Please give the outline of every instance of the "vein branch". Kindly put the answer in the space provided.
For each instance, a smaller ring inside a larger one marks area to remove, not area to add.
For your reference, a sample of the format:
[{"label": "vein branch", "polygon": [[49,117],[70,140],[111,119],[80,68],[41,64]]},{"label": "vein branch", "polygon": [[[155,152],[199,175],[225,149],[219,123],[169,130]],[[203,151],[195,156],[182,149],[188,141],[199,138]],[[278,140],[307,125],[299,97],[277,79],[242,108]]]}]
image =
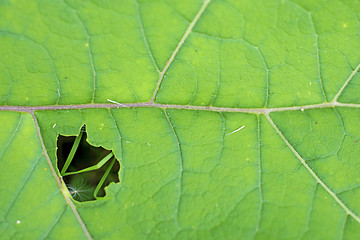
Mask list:
[{"label": "vein branch", "polygon": [[319,36],[316,30],[313,18],[312,13],[308,13],[310,18],[310,22],[311,22],[315,37],[316,55],[317,65],[317,69],[318,77],[319,79],[322,92],[326,102],[327,101],[328,101],[325,91],[325,90],[322,78],[321,69],[320,59],[319,46]]},{"label": "vein branch", "polygon": [[343,202],[320,178],[312,169],[301,156],[289,142],[278,128],[271,118],[270,118],[269,114],[265,114],[266,117],[279,136],[280,136],[285,143],[299,160],[301,163],[309,172],[322,187],[328,192],[339,205],[343,208],[347,215],[349,215],[353,217],[356,221],[360,223],[360,217],[358,216],[347,207]]},{"label": "vein branch", "polygon": [[159,90],[161,84],[164,78],[166,72],[172,63],[174,61],[175,57],[186,40],[192,31],[193,28],[203,13],[210,2],[212,0],[204,0],[204,1],[200,9],[192,21],[189,25],[174,51],[173,52],[170,58],[162,71],[160,72],[159,79],[156,86],[154,93],[150,101],[150,102],[154,102],[154,101]]},{"label": "vein branch", "polygon": [[3,157],[4,153],[5,153],[12,142],[14,138],[18,131],[23,119],[23,114],[21,114],[18,122],[9,139],[5,145],[0,153],[0,160]]},{"label": "vein branch", "polygon": [[179,153],[179,169],[180,167],[179,174],[179,197],[177,205],[177,223],[179,223],[179,210],[181,202],[181,197],[183,190],[182,181],[184,168],[182,151],[180,141],[173,124],[171,121],[169,116],[166,110],[164,108],[163,112],[164,111],[165,116],[173,134],[174,135],[176,140],[177,146]]},{"label": "vein branch", "polygon": [[139,24],[141,30],[142,36],[148,52],[152,61],[153,64],[157,71],[160,72],[159,68],[155,60],[150,48],[147,37],[146,36],[143,24],[143,21],[140,12],[140,6],[138,0],[135,0],[136,8],[137,12],[137,16]]},{"label": "vein branch", "polygon": [[334,98],[333,102],[337,102],[338,98],[339,98],[343,91],[347,86],[348,84],[354,76],[359,70],[360,68],[360,64],[359,64],[350,75],[343,85],[340,89],[339,91]]},{"label": "vein branch", "polygon": [[33,172],[37,166],[37,165],[40,160],[42,156],[42,154],[34,163],[28,174],[26,176],[22,182],[21,187],[20,185],[17,192],[16,192],[11,200],[11,201],[6,210],[2,213],[4,217],[4,219],[6,218],[9,212],[15,203],[18,199],[18,197],[25,187],[26,183],[27,184],[33,173]]},{"label": "vein branch", "polygon": [[90,63],[90,64],[93,76],[93,90],[91,103],[94,103],[95,99],[96,87],[96,72],[94,63],[94,59],[93,54],[92,47],[90,39],[90,35],[88,30],[84,22],[80,16],[79,15],[76,9],[75,9],[69,4],[66,1],[62,0],[63,4],[70,8],[71,9],[78,20],[80,24],[83,29],[86,36],[86,49],[87,47]]}]

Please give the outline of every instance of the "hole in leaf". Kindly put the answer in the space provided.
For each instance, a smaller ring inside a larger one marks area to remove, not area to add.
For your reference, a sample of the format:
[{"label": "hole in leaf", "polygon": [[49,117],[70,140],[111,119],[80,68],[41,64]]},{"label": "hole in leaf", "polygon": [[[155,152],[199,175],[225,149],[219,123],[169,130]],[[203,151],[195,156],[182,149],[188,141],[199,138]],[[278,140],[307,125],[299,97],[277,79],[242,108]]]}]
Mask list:
[{"label": "hole in leaf", "polygon": [[120,167],[119,163],[115,158],[112,152],[103,148],[90,145],[86,140],[88,138],[84,125],[79,136],[67,136],[59,135],[57,143],[57,157],[58,161],[57,163],[59,171],[63,177],[63,179],[67,186],[70,193],[74,199],[81,202],[95,200],[97,198],[105,196],[105,192],[104,188],[112,182],[119,182],[118,174]]}]

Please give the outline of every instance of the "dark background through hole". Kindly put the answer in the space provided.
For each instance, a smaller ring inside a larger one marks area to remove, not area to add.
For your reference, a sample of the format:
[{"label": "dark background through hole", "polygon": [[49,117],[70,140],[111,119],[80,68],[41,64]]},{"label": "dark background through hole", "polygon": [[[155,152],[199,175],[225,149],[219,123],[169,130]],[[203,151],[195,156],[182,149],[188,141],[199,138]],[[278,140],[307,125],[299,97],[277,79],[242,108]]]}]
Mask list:
[{"label": "dark background through hole", "polygon": [[[95,200],[93,195],[95,188],[99,182],[109,165],[111,161],[110,159],[104,166],[97,170],[63,177],[63,178],[69,189],[69,186],[78,190],[80,195],[73,196],[75,200],[84,201]],[[95,165],[103,158],[111,152],[100,147],[91,146],[86,140],[87,136],[86,132],[84,132],[78,148],[70,165],[67,172],[74,172]],[[58,151],[57,149],[58,167],[60,173],[75,140],[75,136],[65,136],[59,135],[57,143]],[[119,182],[118,174],[120,167],[117,159],[102,187],[98,193],[97,197],[105,196],[104,187],[108,186],[112,182]],[[71,192],[71,189],[68,190]]]}]

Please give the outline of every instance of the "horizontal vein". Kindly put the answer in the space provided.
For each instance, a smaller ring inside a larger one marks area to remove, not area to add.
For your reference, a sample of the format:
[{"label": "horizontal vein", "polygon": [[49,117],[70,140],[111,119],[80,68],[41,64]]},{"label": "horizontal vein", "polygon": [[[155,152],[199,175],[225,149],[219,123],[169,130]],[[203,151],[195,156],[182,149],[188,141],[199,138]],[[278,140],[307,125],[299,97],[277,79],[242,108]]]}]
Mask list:
[{"label": "horizontal vein", "polygon": [[8,111],[27,112],[32,113],[33,111],[46,110],[58,110],[81,109],[104,108],[132,108],[143,107],[162,108],[177,109],[200,110],[206,111],[225,112],[240,112],[244,113],[267,114],[273,112],[294,111],[301,110],[322,108],[341,107],[345,107],[360,108],[360,104],[346,103],[341,103],[335,102],[310,105],[288,107],[270,108],[231,108],[223,107],[201,106],[186,105],[168,104],[163,104],[148,102],[144,102],[140,103],[132,103],[110,104],[90,104],[68,105],[57,105],[35,106],[0,106],[0,111]]},{"label": "horizontal vein", "polygon": [[358,216],[347,207],[338,197],[319,177],[306,162],[295,149],[289,142],[275,124],[268,114],[266,114],[266,117],[272,126],[276,131],[277,133],[300,161],[301,163],[309,172],[322,187],[332,196],[335,200],[344,210],[347,214],[353,217],[356,221],[360,223],[360,217]]},{"label": "horizontal vein", "polygon": [[62,184],[61,180],[62,179],[58,177],[49,157],[41,134],[39,125],[36,117],[34,113],[35,112],[30,112],[34,120],[41,145],[43,152],[53,175],[58,185],[58,186],[62,193],[67,203],[71,208],[81,227],[84,233],[89,240],[93,239],[92,238],[86,227],[79,214],[74,204],[66,193],[68,190],[64,188],[64,184]]}]

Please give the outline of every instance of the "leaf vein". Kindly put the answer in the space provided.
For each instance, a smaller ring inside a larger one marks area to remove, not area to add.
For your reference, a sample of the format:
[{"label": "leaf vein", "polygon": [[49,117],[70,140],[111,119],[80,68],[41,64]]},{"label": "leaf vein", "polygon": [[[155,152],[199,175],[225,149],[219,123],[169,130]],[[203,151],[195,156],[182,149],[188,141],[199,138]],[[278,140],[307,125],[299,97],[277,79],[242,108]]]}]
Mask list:
[{"label": "leaf vein", "polygon": [[33,172],[39,161],[43,155],[43,153],[35,162],[30,170],[30,171],[27,175],[24,181],[22,181],[22,183],[19,189],[14,196],[9,205],[7,209],[4,213],[4,217],[5,219],[7,215],[10,210],[18,198],[18,197],[24,188],[31,176]]},{"label": "leaf vein", "polygon": [[354,218],[354,220],[360,223],[360,217],[358,216],[348,208],[336,194],[336,193],[331,190],[320,178],[312,169],[301,156],[289,142],[278,128],[269,115],[270,114],[265,114],[266,117],[270,123],[277,133],[294,154],[299,160],[301,163],[308,171],[313,177],[334,199],[343,209],[346,213]]},{"label": "leaf vein", "polygon": [[171,121],[166,109],[163,109],[165,116],[169,125],[174,136],[176,141],[179,154],[179,197],[176,210],[176,221],[178,225],[179,223],[179,212],[181,201],[181,196],[183,193],[183,185],[182,183],[184,168],[183,158],[181,146],[179,139],[173,124]]},{"label": "leaf vein", "polygon": [[196,25],[197,21],[198,21],[208,5],[211,1],[212,0],[204,0],[202,5],[200,9],[196,15],[195,16],[193,20],[189,25],[180,41],[170,57],[170,58],[164,68],[160,73],[159,79],[156,86],[155,90],[151,99],[150,102],[154,102],[155,99],[160,88],[160,86],[164,78],[166,72],[172,63],[174,61],[175,57],[186,40],[192,31],[193,27]]},{"label": "leaf vein", "polygon": [[58,177],[55,170],[53,165],[52,164],[49,156],[46,149],[41,133],[39,124],[35,115],[34,112],[31,112],[38,135],[39,140],[42,148],[43,149],[43,153],[48,163],[50,169],[55,180],[58,185],[59,188],[63,195],[66,202],[71,208],[84,233],[89,240],[92,240],[92,238],[84,223],[81,218],[81,217],[77,211],[76,207],[70,198],[68,194],[68,190],[60,177]]},{"label": "leaf vein", "polygon": [[0,159],[1,159],[6,151],[10,144],[13,140],[15,136],[18,131],[21,124],[23,118],[23,114],[21,114],[17,125],[13,131],[9,139],[3,149],[1,153],[0,154]]},{"label": "leaf vein", "polygon": [[78,13],[70,4],[66,3],[66,1],[62,0],[63,4],[70,8],[71,9],[78,20],[80,24],[83,29],[86,36],[86,42],[87,40],[86,47],[87,47],[90,60],[90,64],[93,75],[93,90],[91,103],[93,103],[95,102],[96,84],[96,72],[94,64],[94,59],[92,49],[92,45],[90,40],[90,36],[89,32],[86,27],[83,20],[80,17]]},{"label": "leaf vein", "polygon": [[146,36],[145,31],[143,24],[143,21],[140,12],[140,5],[138,1],[139,0],[134,0],[135,4],[136,4],[137,16],[141,32],[142,36],[148,52],[152,61],[153,64],[157,71],[160,72],[160,70],[155,60],[151,50],[150,47],[148,40]]},{"label": "leaf vein", "polygon": [[67,205],[65,205],[65,206],[61,211],[59,215],[55,220],[50,226],[49,228],[42,238],[43,239],[47,239],[48,237],[48,236],[54,228],[56,225],[60,220],[64,214],[66,209],[67,209]]}]

